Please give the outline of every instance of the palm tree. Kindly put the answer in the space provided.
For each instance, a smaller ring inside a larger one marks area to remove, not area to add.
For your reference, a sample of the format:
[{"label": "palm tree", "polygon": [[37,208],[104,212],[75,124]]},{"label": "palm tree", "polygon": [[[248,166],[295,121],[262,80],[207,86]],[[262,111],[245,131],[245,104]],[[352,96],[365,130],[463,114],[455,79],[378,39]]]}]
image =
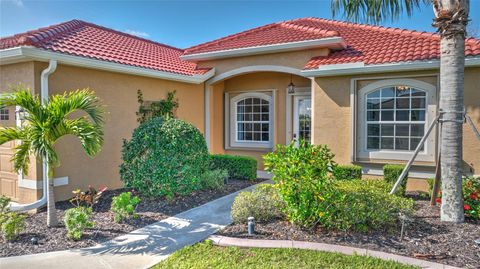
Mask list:
[{"label": "palm tree", "polygon": [[466,27],[468,22],[469,8],[469,0],[344,0],[332,0],[332,13],[342,12],[347,19],[355,21],[364,21],[374,23],[378,23],[387,19],[395,20],[404,11],[410,16],[413,10],[420,7],[422,3],[427,4],[432,3],[435,16],[432,23],[438,30],[440,38],[440,108],[443,113],[440,144],[441,164],[442,192],[441,220],[459,223],[464,221],[464,217],[462,193],[462,140],[463,133],[462,129],[464,105],[464,80],[465,46]]},{"label": "palm tree", "polygon": [[[22,86],[17,86],[7,93],[0,94],[0,107],[13,106],[18,106],[25,111],[24,122],[21,127],[8,127],[0,129],[0,144],[14,140],[20,140],[19,145],[15,147],[12,161],[17,172],[27,172],[29,167],[30,159],[32,155],[39,159],[45,160],[47,167],[46,180],[48,181],[47,222],[48,227],[55,227],[58,223],[56,214],[53,187],[53,168],[60,164],[58,156],[53,146],[57,140],[66,135],[76,136],[80,141],[87,155],[92,157],[101,150],[103,143],[103,107],[99,105],[99,100],[92,91],[85,89],[59,95],[50,96],[50,101],[42,106],[39,96],[33,94]],[[72,112],[83,111],[86,115],[78,117],[73,117]]]}]

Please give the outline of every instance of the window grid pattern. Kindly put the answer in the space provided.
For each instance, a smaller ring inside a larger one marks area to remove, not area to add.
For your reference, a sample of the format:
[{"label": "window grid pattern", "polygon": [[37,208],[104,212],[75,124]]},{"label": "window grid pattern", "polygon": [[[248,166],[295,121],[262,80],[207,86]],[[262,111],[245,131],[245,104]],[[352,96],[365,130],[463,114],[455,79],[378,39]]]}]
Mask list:
[{"label": "window grid pattern", "polygon": [[424,134],[426,121],[426,92],[411,87],[401,86],[394,86],[380,89],[367,94],[366,110],[367,116],[367,150],[388,150],[411,151],[415,150]]},{"label": "window grid pattern", "polygon": [[236,103],[236,140],[244,142],[268,142],[270,139],[270,106],[269,101],[259,98],[246,98]]},{"label": "window grid pattern", "polygon": [[9,110],[4,108],[0,109],[0,120],[9,120]]},{"label": "window grid pattern", "polygon": [[299,109],[299,138],[304,140],[308,142],[308,144],[311,140],[311,100],[309,99],[307,100],[299,100],[299,105],[298,103]]}]

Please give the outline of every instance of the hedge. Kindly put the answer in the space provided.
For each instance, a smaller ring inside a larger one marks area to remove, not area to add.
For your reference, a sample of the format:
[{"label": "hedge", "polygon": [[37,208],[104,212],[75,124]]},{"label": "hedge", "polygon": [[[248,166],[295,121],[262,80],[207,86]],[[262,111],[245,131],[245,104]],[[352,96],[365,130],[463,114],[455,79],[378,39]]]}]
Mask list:
[{"label": "hedge", "polygon": [[[383,166],[383,168],[384,180],[393,185],[395,183],[402,172],[405,166],[404,165],[392,164],[387,164]],[[402,196],[405,192],[408,178],[408,172],[403,179],[401,184],[399,188],[397,188],[397,193],[402,194]]]},{"label": "hedge", "polygon": [[222,169],[227,171],[229,179],[241,179],[252,180],[256,179],[257,175],[257,160],[251,157],[241,156],[228,155],[224,154],[217,154],[215,155],[211,155],[210,169],[214,170],[217,169]]},{"label": "hedge", "polygon": [[333,174],[336,180],[350,180],[361,179],[362,177],[362,167],[357,165],[337,165],[333,170]]}]

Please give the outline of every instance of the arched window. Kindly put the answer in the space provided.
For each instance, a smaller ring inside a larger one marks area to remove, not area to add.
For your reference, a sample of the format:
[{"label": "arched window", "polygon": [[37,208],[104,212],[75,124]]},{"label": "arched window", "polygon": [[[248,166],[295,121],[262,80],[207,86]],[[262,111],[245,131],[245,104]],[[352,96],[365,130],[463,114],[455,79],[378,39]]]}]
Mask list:
[{"label": "arched window", "polygon": [[231,143],[233,146],[248,147],[270,147],[272,139],[272,111],[271,96],[267,95],[267,94],[255,92],[256,93],[245,93],[237,95],[231,99]]},{"label": "arched window", "polygon": [[366,96],[365,110],[366,114],[367,134],[367,141],[366,145],[368,150],[396,150],[411,151],[415,150],[424,134],[426,126],[426,92],[422,90],[411,87],[399,85],[386,87],[369,92]]}]

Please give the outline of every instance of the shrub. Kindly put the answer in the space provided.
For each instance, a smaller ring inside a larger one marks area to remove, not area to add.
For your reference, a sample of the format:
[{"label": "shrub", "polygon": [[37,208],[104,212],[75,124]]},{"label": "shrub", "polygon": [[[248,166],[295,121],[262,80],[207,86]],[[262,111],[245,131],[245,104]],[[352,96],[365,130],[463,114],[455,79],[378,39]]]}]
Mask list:
[{"label": "shrub", "polygon": [[389,195],[388,193],[393,185],[381,180],[366,180],[340,181],[336,183],[336,187],[341,194],[337,200],[333,201],[333,206],[327,209],[329,211],[328,218],[322,219],[321,224],[326,227],[346,231],[354,231],[365,232],[392,227],[396,225],[400,213],[407,215],[411,215],[413,211],[414,200],[394,195]]},{"label": "shrub", "polygon": [[114,214],[114,221],[119,222],[127,218],[131,217],[135,218],[138,216],[135,212],[135,207],[141,200],[136,196],[132,196],[131,192],[124,192],[112,198],[111,210]]},{"label": "shrub", "polygon": [[235,223],[246,223],[249,216],[254,217],[256,221],[263,222],[283,217],[281,210],[284,206],[284,202],[280,197],[277,190],[270,184],[259,184],[251,191],[246,191],[242,192],[236,197],[232,206],[232,218]]},{"label": "shrub", "polygon": [[92,207],[88,207],[78,206],[80,207],[71,208],[65,211],[64,220],[65,225],[67,230],[67,238],[77,241],[80,240],[83,234],[84,230],[88,228],[92,228],[95,226],[95,222],[91,220],[92,211]]},{"label": "shrub", "polygon": [[239,156],[220,154],[215,155],[211,155],[211,169],[224,169],[228,171],[229,178],[234,179],[243,179],[252,180],[256,179],[257,166],[257,162],[255,158],[244,156]]},{"label": "shrub", "polygon": [[335,200],[337,195],[336,191],[333,187],[333,181],[331,176],[331,172],[335,165],[333,159],[334,155],[327,146],[321,145],[316,146],[309,144],[304,141],[300,141],[297,148],[293,142],[289,146],[281,145],[277,145],[276,150],[264,156],[266,170],[272,173],[275,186],[285,203],[284,211],[290,221],[296,224],[306,227],[311,227],[315,225],[324,218],[329,218],[327,209],[329,205],[326,201],[331,201]]},{"label": "shrub", "polygon": [[26,216],[22,214],[19,214],[15,212],[11,212],[9,208],[9,204],[11,201],[11,199],[5,196],[1,195],[0,198],[0,232],[5,239],[9,241],[16,239],[19,234],[25,230],[25,222]]},{"label": "shrub", "polygon": [[135,188],[147,196],[166,197],[171,200],[175,195],[186,195],[201,188],[200,178],[208,168],[209,162],[209,155],[204,137],[196,127],[184,121],[176,119],[170,119],[154,118],[142,124],[134,130],[131,141],[124,141],[122,152],[122,158],[123,162],[120,167],[120,175],[126,187]]},{"label": "shrub", "polygon": [[[386,181],[392,184],[396,184],[395,183],[402,172],[405,166],[403,165],[391,164],[387,164],[383,166],[383,172],[385,181]],[[405,192],[408,179],[408,172],[403,179],[401,184],[397,189],[396,193],[399,194],[403,195]]]},{"label": "shrub", "polygon": [[[480,220],[480,177],[469,176],[471,177],[464,177],[462,181],[462,190],[464,202],[464,208],[465,216],[469,218],[474,219]],[[433,183],[433,179],[431,184],[429,184],[430,189],[429,192],[432,193]],[[438,197],[438,202],[441,202],[441,190]]]},{"label": "shrub", "polygon": [[333,174],[336,180],[350,180],[361,179],[362,177],[362,167],[357,165],[337,165],[333,170]]},{"label": "shrub", "polygon": [[218,169],[214,170],[207,170],[201,178],[201,181],[202,189],[209,189],[220,190],[224,188],[225,186],[225,180],[228,176],[228,172],[225,170],[221,169]]}]

